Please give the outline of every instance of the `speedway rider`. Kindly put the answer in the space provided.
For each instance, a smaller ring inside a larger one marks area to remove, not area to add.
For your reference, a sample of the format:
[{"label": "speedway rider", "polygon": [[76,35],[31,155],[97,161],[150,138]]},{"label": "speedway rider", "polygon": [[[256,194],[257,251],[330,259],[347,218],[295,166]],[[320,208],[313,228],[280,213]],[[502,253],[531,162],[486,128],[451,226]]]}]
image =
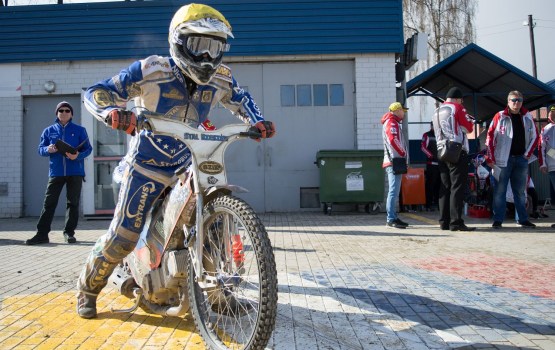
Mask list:
[{"label": "speedway rider", "polygon": [[136,130],[137,119],[133,112],[125,110],[126,102],[134,99],[135,105],[195,127],[212,128],[207,118],[211,108],[220,103],[240,119],[255,126],[263,138],[270,138],[276,133],[272,122],[265,121],[258,107],[249,94],[240,87],[232,75],[230,68],[222,64],[223,54],[230,48],[226,38],[233,37],[230,24],[221,13],[209,6],[200,4],[190,4],[180,8],[173,17],[169,30],[170,57],[151,56],[135,62],[115,76],[91,86],[85,93],[85,107],[98,119],[113,129],[122,130],[134,136],[126,158],[129,164],[121,185],[119,200],[108,232],[100,237],[89,256],[78,280],[78,315],[84,318],[96,318],[96,299],[114,269],[134,248],[144,227],[145,217],[156,200],[175,180],[174,171],[189,162],[190,153],[184,143],[172,137],[155,135],[151,132]]}]

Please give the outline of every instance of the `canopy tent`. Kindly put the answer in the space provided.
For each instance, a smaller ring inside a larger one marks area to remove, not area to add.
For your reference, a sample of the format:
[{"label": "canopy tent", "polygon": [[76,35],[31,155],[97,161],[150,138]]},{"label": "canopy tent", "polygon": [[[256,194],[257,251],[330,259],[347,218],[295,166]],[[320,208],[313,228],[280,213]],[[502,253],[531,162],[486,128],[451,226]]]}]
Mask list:
[{"label": "canopy tent", "polygon": [[524,94],[524,107],[530,110],[535,110],[555,102],[555,88],[540,81],[487,51],[475,44],[470,44],[464,48],[406,83],[408,97],[415,96],[430,96],[443,103],[447,91],[453,86],[458,86],[465,94],[464,103],[467,111],[475,117],[478,122],[491,119],[494,114],[505,107],[508,92],[512,90],[518,90]]}]

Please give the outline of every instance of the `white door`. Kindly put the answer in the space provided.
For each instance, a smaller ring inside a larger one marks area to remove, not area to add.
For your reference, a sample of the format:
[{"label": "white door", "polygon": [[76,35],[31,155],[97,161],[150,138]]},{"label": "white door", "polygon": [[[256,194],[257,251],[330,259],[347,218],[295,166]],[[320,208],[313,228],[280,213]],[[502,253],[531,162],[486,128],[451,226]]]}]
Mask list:
[{"label": "white door", "polygon": [[[277,136],[267,142],[268,163],[265,174],[265,209],[270,212],[295,211],[301,210],[301,198],[303,189],[315,188],[319,186],[319,170],[315,164],[317,151],[324,149],[355,149],[354,82],[354,65],[352,61],[335,61],[329,62],[295,63],[265,64],[263,72],[264,82],[264,114],[266,118],[276,122]],[[282,106],[289,101],[282,101],[282,93],[294,87],[295,95],[295,106]],[[318,98],[318,88],[327,89],[327,102]],[[343,102],[337,99],[342,90]],[[335,95],[332,104],[331,89]],[[311,101],[305,99],[310,93]]]},{"label": "white door", "polygon": [[[265,212],[264,195],[265,180],[264,175],[265,168],[264,157],[266,140],[259,143],[253,140],[244,140],[232,144],[228,147],[225,158],[225,164],[228,175],[228,181],[232,184],[242,186],[250,192],[234,194],[248,202],[256,211]],[[235,78],[238,82],[240,86],[246,90],[252,95],[262,112],[264,112],[264,103],[262,91],[262,64],[232,64],[230,67]],[[241,123],[241,121],[234,116],[226,109],[220,106],[211,112],[210,119],[216,127],[233,123]]]},{"label": "white door", "polygon": [[[231,183],[245,187],[250,192],[237,195],[245,200],[259,212],[278,212],[306,210],[300,207],[303,189],[317,188],[319,184],[319,170],[314,163],[318,151],[324,149],[355,149],[354,82],[354,61],[336,61],[331,62],[296,63],[230,64],[234,76],[241,86],[251,94],[260,108],[265,118],[275,123],[277,132],[276,137],[259,143],[252,141],[237,142],[231,145],[226,157],[226,165]],[[216,108],[209,117],[216,126],[237,122],[236,118],[223,108]],[[325,87],[327,92],[325,106],[320,98],[318,102],[314,91]],[[294,100],[292,105],[286,102],[282,93],[288,89],[294,91]],[[337,95],[332,103],[330,95],[332,89],[343,93],[338,104]],[[309,101],[303,100],[302,92],[309,93]]]}]

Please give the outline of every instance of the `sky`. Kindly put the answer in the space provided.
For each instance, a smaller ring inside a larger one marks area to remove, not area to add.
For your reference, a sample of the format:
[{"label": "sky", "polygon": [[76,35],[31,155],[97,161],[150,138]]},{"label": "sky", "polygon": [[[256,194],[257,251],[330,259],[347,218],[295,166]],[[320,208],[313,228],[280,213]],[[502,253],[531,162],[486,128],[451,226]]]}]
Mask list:
[{"label": "sky", "polygon": [[537,77],[540,81],[545,82],[555,79],[555,0],[479,0],[477,13],[475,19],[475,25],[477,36],[476,44],[507,62],[533,76],[533,70],[530,34],[530,27],[523,25],[524,22],[528,23],[528,15],[532,15],[535,24],[533,31],[537,71]]}]

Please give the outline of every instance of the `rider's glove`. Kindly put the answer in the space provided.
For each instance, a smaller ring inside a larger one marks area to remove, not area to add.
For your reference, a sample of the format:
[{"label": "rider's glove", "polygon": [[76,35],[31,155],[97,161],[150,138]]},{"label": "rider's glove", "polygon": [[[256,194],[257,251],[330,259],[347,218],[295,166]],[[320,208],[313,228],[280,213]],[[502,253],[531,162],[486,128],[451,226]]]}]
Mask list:
[{"label": "rider's glove", "polygon": [[137,124],[137,119],[134,113],[130,111],[124,110],[115,109],[110,111],[106,119],[106,123],[112,127],[112,129],[116,129],[125,131],[126,133],[134,136]]},{"label": "rider's glove", "polygon": [[[269,121],[261,121],[257,123],[254,126],[261,135],[261,138],[270,138],[274,136],[276,131],[273,122]],[[260,142],[260,139],[256,139],[256,141]]]}]

